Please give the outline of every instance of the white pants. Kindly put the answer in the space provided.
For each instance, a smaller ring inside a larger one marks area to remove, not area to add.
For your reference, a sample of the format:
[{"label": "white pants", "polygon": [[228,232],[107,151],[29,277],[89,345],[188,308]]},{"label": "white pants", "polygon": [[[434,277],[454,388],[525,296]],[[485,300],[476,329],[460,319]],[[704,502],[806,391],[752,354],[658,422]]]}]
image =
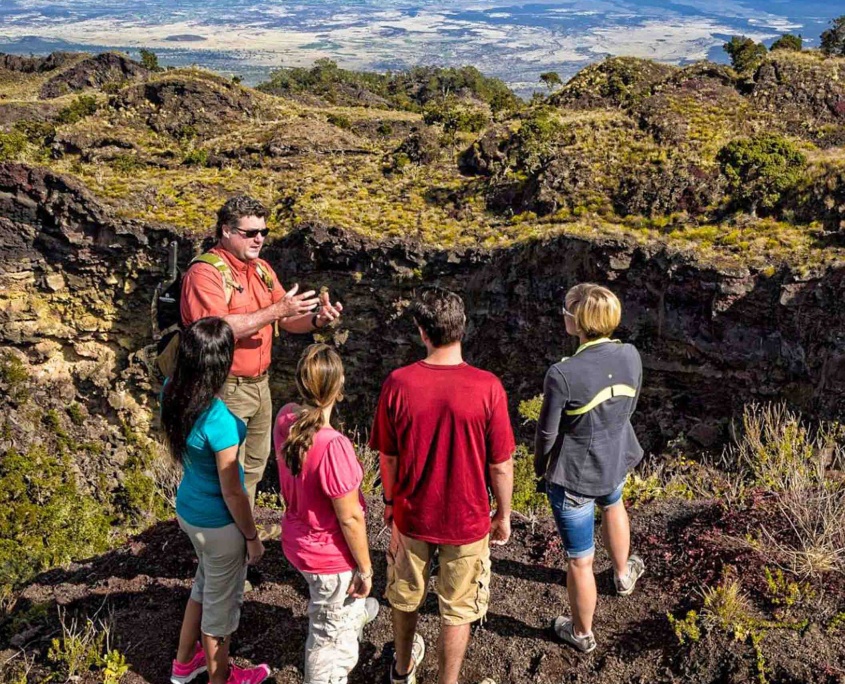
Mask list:
[{"label": "white pants", "polygon": [[365,599],[352,599],[346,594],[353,575],[351,571],[338,574],[326,574],[322,575],[302,573],[309,585],[310,599],[308,606],[309,628],[305,649],[305,661],[304,684],[346,684],[348,675],[357,663],[359,655],[359,638],[366,616]]}]

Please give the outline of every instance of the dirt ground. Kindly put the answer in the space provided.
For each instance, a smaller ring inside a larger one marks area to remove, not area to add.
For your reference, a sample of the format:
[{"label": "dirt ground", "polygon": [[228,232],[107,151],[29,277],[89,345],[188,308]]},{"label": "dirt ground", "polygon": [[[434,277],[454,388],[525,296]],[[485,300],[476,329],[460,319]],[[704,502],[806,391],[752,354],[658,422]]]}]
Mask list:
[{"label": "dirt ground", "polygon": [[[665,614],[683,615],[691,607],[700,608],[700,587],[716,581],[727,558],[749,576],[758,570],[753,559],[717,552],[711,543],[726,524],[719,508],[712,503],[662,502],[631,511],[633,547],[645,560],[647,571],[632,597],[615,596],[609,562],[599,546],[596,561],[599,601],[594,627],[599,647],[590,655],[582,655],[556,642],[548,626],[556,615],[568,612],[562,547],[551,520],[515,520],[513,540],[505,547],[493,549],[493,580],[489,615],[483,625],[475,625],[461,681],[470,684],[489,676],[499,684],[536,684],[570,682],[845,682],[845,629],[832,635],[813,622],[804,630],[771,630],[764,636],[763,649],[767,658],[762,680],[751,644],[727,635],[707,633],[693,646],[680,646]],[[69,614],[113,613],[113,647],[120,649],[132,666],[123,683],[166,683],[196,562],[189,541],[173,521],[157,525],[133,539],[126,547],[67,569],[44,573],[21,594],[16,613],[34,604],[49,604],[49,620],[17,641],[36,661],[29,681],[43,681],[47,671],[40,669],[57,626],[55,606],[65,607]],[[247,596],[233,651],[239,662],[269,662],[276,684],[300,683],[306,628],[306,584],[285,559],[278,543],[270,543],[260,566],[263,582]],[[359,664],[350,677],[350,684],[383,682],[393,647],[389,613],[382,598],[382,612],[366,630]],[[435,595],[430,593],[422,611],[419,629],[431,649],[420,670],[420,684],[436,683],[435,646],[439,625]],[[384,552],[390,534],[379,525],[380,504],[375,503],[368,512],[376,575],[374,595],[382,597],[385,578]],[[838,579],[824,600],[844,596]],[[259,518],[270,521],[279,513],[262,508]]]}]

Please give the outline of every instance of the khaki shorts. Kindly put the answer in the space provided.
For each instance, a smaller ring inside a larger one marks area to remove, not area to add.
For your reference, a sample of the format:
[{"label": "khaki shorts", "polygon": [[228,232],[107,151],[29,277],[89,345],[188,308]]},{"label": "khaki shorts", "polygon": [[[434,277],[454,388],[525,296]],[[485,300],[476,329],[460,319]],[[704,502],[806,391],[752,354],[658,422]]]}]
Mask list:
[{"label": "khaki shorts", "polygon": [[421,607],[425,599],[434,551],[439,551],[439,571],[436,584],[440,612],[443,622],[449,625],[459,625],[471,623],[484,617],[488,610],[491,569],[488,535],[477,542],[460,546],[438,545],[404,536],[394,525],[390,544],[387,554],[387,584],[385,596],[393,608],[405,612],[414,612]]}]

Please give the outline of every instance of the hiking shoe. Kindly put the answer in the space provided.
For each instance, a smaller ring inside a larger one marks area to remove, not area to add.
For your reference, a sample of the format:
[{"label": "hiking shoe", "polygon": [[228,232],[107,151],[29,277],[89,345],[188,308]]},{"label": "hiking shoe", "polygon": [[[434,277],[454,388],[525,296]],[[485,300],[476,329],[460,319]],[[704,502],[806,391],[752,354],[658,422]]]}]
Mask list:
[{"label": "hiking shoe", "polygon": [[628,572],[625,578],[613,576],[616,589],[618,595],[623,596],[629,596],[633,591],[637,581],[644,573],[645,567],[643,560],[638,555],[631,555],[628,560],[627,564]]},{"label": "hiking shoe", "polygon": [[375,620],[379,612],[380,606],[377,599],[371,597],[365,598],[365,611],[359,631],[358,637],[360,642],[363,638],[363,633],[364,627]]},{"label": "hiking shoe", "polygon": [[263,664],[250,668],[242,668],[230,662],[229,675],[227,679],[227,684],[259,684],[269,677],[271,672],[270,668],[267,664]]},{"label": "hiking shoe", "polygon": [[186,684],[192,681],[199,675],[207,671],[206,655],[200,643],[196,642],[194,654],[189,663],[183,664],[174,659],[172,663],[171,677],[170,680],[172,684]]},{"label": "hiking shoe", "polygon": [[409,673],[404,676],[398,676],[396,672],[396,660],[395,653],[390,668],[390,680],[391,684],[417,684],[416,672],[418,667],[424,658],[426,650],[425,643],[422,637],[415,632],[412,647],[412,667]]},{"label": "hiking shoe", "polygon": [[584,653],[588,653],[592,651],[596,648],[596,642],[593,634],[582,636],[577,636],[574,631],[574,624],[571,618],[563,616],[559,616],[554,621],[552,626],[555,633],[561,640]]},{"label": "hiking shoe", "polygon": [[269,524],[260,524],[256,525],[258,533],[258,538],[263,542],[271,541],[280,539],[282,532],[282,528],[280,524],[274,523]]}]

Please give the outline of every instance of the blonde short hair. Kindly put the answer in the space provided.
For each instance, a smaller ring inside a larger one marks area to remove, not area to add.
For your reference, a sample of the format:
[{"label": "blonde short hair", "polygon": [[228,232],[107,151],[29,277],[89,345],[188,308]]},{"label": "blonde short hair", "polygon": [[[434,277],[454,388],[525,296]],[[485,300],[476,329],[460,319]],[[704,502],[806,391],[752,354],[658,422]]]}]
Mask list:
[{"label": "blonde short hair", "polygon": [[611,335],[619,325],[621,320],[621,305],[619,300],[608,288],[592,283],[583,283],[570,288],[565,297],[566,308],[572,313],[578,329],[589,339],[594,339]]}]

